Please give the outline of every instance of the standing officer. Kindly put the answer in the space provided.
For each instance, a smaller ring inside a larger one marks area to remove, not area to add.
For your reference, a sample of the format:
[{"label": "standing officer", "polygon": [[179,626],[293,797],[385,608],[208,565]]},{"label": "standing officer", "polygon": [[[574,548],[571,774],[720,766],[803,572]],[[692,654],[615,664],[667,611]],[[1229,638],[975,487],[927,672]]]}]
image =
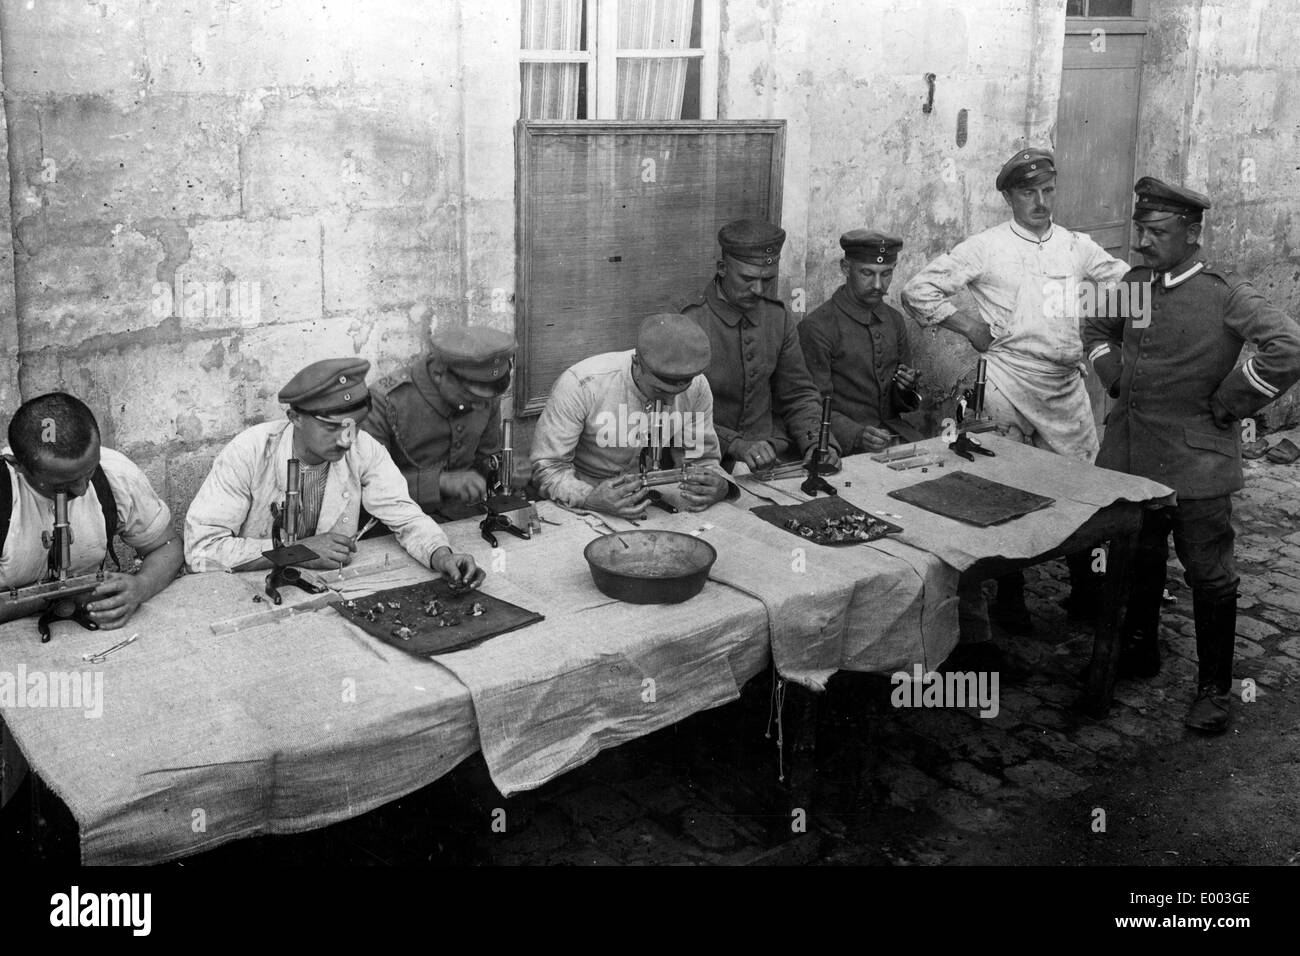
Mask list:
[{"label": "standing officer", "polygon": [[[767,289],[778,273],[780,251],[786,235],[783,229],[760,220],[738,220],[723,226],[718,235],[721,252],[714,277],[700,296],[680,310],[699,324],[709,336],[712,357],[705,373],[714,398],[714,421],[723,454],[723,466],[729,469],[735,461],[744,461],[751,470],[772,466],[780,458],[809,457],[817,444],[821,409],[820,395],[808,372],[796,330],[797,322],[780,300],[767,296]],[[832,435],[828,465],[838,465],[838,443]]]},{"label": "standing officer", "polygon": [[[1234,559],[1230,493],[1243,487],[1238,420],[1259,410],[1300,379],[1300,327],[1233,271],[1213,265],[1201,254],[1202,213],[1211,206],[1207,196],[1145,176],[1136,183],[1135,247],[1147,263],[1125,276],[1127,301],[1149,303],[1129,316],[1093,315],[1086,323],[1084,341],[1101,380],[1109,389],[1118,384],[1118,404],[1109,417],[1097,465],[1162,482],[1177,491],[1176,507],[1146,512],[1140,533],[1132,595],[1122,631],[1121,672],[1129,676],[1153,676],[1160,667],[1157,633],[1170,532],[1192,594],[1198,658],[1198,691],[1184,721],[1189,728],[1217,734],[1228,726],[1238,582]],[[1234,367],[1246,340],[1259,348],[1239,369]],[[1137,288],[1145,284],[1150,292],[1147,300]]]},{"label": "standing officer", "polygon": [[832,429],[843,453],[874,452],[886,448],[892,440],[891,430],[910,441],[922,437],[897,418],[902,411],[916,410],[920,398],[914,390],[920,374],[909,366],[912,357],[903,315],[884,303],[903,241],[876,231],[860,229],[845,233],[839,241],[845,255],[839,264],[846,282],[824,303],[797,326],[808,370],[821,394],[832,396]]},{"label": "standing officer", "polygon": [[370,391],[374,407],[360,426],[387,449],[408,483],[411,496],[424,512],[439,520],[454,520],[480,514],[475,505],[486,497],[492,458],[501,452],[500,411],[501,397],[509,387],[516,342],[510,334],[483,326],[455,326],[436,333],[429,351],[413,360],[405,369],[380,379]]},{"label": "standing officer", "polygon": [[[1116,283],[1128,272],[1128,265],[1110,256],[1088,236],[1070,231],[1053,222],[1056,173],[1052,151],[1030,147],[1019,151],[1004,164],[994,184],[1012,211],[1012,219],[970,237],[914,275],[902,291],[902,302],[917,321],[957,331],[988,359],[985,410],[1006,436],[1092,464],[1098,448],[1096,429],[1084,379],[1086,368],[1079,330],[1079,295],[1081,282]],[[1086,551],[1068,558],[1072,590],[1064,605],[1073,617],[1088,618],[1098,607],[1098,591]],[[1023,577],[1019,572],[999,579],[994,615],[1013,630],[1026,634],[1032,628],[1023,598]],[[979,314],[961,313],[946,299],[968,288]]]}]

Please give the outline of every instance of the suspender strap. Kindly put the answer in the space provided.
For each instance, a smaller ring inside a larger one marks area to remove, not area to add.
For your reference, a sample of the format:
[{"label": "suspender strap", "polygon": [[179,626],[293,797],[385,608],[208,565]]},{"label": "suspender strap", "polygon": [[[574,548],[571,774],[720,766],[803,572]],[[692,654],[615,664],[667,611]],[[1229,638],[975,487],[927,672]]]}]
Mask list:
[{"label": "suspender strap", "polygon": [[107,547],[107,556],[111,558],[117,570],[121,571],[121,565],[114,547],[114,539],[119,529],[119,517],[113,492],[101,465],[97,465],[91,480],[99,501],[103,515]]},{"label": "suspender strap", "polygon": [[[116,554],[113,542],[119,527],[119,521],[114,494],[101,465],[97,466],[92,476],[91,482],[94,487],[102,509],[107,544],[106,561],[110,556],[116,568],[121,571],[120,562]],[[0,462],[0,555],[7,541],[13,508],[13,487],[9,462]]]}]

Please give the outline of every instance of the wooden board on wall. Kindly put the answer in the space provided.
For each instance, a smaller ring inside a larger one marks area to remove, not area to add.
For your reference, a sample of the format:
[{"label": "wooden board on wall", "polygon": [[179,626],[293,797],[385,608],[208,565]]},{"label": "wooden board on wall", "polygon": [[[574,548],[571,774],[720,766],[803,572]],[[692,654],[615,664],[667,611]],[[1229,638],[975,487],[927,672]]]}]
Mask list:
[{"label": "wooden board on wall", "polygon": [[516,415],[539,414],[557,377],[573,363],[596,353],[633,348],[637,326],[646,315],[669,309],[705,287],[717,258],[716,232],[732,219],[750,217],[779,222],[785,121],[708,121],[663,123],[520,121],[517,132],[519,278],[516,315],[521,351],[516,389]]},{"label": "wooden board on wall", "polygon": [[[1055,144],[1059,176],[1054,219],[1072,229],[1087,233],[1112,256],[1129,262],[1130,220],[1134,184],[1141,69],[1146,23],[1140,15],[1129,19],[1067,19]],[[1101,427],[1111,402],[1089,362],[1087,386],[1096,422]],[[1144,13],[1145,3],[1132,6],[1136,13]]]}]

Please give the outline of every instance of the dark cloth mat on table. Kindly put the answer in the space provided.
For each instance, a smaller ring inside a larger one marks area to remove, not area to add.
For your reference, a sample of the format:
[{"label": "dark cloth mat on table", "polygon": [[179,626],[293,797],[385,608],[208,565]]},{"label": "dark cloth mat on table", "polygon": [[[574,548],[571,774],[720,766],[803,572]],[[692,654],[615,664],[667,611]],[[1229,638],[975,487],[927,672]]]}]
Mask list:
[{"label": "dark cloth mat on table", "polygon": [[1020,489],[964,472],[959,471],[889,492],[890,496],[934,513],[980,527],[989,527],[1014,519],[1051,505],[1054,499],[1024,491]]},{"label": "dark cloth mat on table", "polygon": [[[901,532],[901,527],[869,513],[838,497],[825,497],[794,505],[765,505],[752,508],[750,513],[802,539],[829,546],[860,544],[889,534]],[[833,541],[821,535],[806,536],[790,530],[786,525],[792,519],[815,529],[825,519],[834,519],[850,515],[866,516],[879,527],[879,533],[873,533],[870,538],[845,541]]]},{"label": "dark cloth mat on table", "polygon": [[[333,604],[334,608],[350,622],[389,645],[421,658],[464,648],[544,619],[541,615],[477,591],[455,593],[443,579],[403,587],[388,589],[363,597]],[[450,626],[439,626],[437,617],[425,615],[424,607],[436,599],[460,619],[460,623]],[[413,631],[407,640],[392,632],[403,625]],[[482,605],[485,612],[480,616],[472,616],[468,611],[475,602]],[[381,602],[386,608],[372,621],[366,617]]]}]

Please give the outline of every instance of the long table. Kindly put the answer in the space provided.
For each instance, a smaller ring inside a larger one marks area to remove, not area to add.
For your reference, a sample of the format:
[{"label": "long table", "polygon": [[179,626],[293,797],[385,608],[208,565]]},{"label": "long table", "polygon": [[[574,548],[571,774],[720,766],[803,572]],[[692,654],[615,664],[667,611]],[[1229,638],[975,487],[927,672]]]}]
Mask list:
[{"label": "long table", "polygon": [[[889,470],[861,456],[848,459],[836,483],[846,499],[872,511],[892,513],[905,530],[895,539],[842,549],[810,545],[736,507],[721,504],[701,514],[655,515],[642,525],[687,531],[712,542],[720,557],[701,596],[681,605],[641,606],[612,601],[595,589],[581,552],[587,540],[622,526],[618,520],[579,515],[543,502],[544,532],[529,542],[508,538],[490,550],[471,520],[446,526],[455,548],[470,551],[490,571],[486,592],[545,614],[545,621],[433,661],[415,659],[358,631],[330,609],[307,610],[229,633],[213,633],[212,623],[269,609],[255,600],[264,575],[187,574],[140,610],[124,632],[88,632],[60,623],[50,644],[41,645],[30,620],[0,626],[0,674],[89,674],[101,683],[102,711],[0,702],[0,712],[35,772],[64,800],[78,822],[83,862],[156,862],[195,853],[244,836],[306,830],[358,815],[430,783],[480,749],[496,784],[506,795],[543,784],[606,749],[732,699],[774,659],[781,675],[816,689],[837,669],[880,671],[939,664],[955,645],[957,576],[985,559],[1029,559],[1059,545],[1114,503],[1155,501],[1169,492],[1158,485],[1072,464],[1023,446],[991,441],[1000,457],[977,462],[979,473],[1057,498],[1054,506],[986,534],[966,535],[956,524],[884,496],[890,487],[927,476]],[[368,573],[333,583],[349,597],[430,577],[386,538],[363,542],[355,564]],[[97,666],[80,657],[134,632],[140,639]],[[754,490],[796,501],[798,481]],[[310,600],[288,591],[291,606]]]}]

